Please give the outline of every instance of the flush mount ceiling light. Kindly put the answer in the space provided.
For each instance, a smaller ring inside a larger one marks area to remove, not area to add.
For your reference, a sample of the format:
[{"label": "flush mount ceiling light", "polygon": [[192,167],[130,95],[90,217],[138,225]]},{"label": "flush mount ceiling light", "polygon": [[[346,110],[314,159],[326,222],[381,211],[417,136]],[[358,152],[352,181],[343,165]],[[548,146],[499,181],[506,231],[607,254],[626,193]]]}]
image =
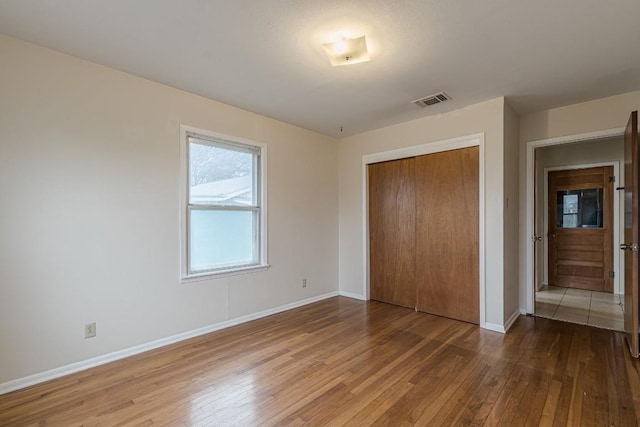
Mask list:
[{"label": "flush mount ceiling light", "polygon": [[365,36],[360,36],[362,37],[351,39],[341,38],[334,42],[322,44],[328,56],[332,66],[338,66],[359,63],[369,61],[370,59],[366,43]]}]

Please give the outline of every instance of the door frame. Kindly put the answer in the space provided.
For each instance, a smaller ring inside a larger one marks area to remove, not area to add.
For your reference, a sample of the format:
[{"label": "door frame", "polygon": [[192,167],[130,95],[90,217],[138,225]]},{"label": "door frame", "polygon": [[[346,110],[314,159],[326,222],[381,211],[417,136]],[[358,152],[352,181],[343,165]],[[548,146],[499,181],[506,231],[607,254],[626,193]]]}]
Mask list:
[{"label": "door frame", "polygon": [[368,170],[369,164],[453,150],[478,146],[479,150],[479,280],[479,318],[480,326],[486,329],[496,329],[486,323],[486,287],[485,224],[485,137],[484,133],[480,133],[466,136],[432,142],[414,146],[363,155],[362,160],[362,177],[363,187],[362,202],[363,234],[364,238],[362,243],[363,257],[363,293],[365,301],[370,299],[369,282],[369,269],[370,265],[369,254],[369,228],[368,217],[369,213],[368,198],[369,193]]},{"label": "door frame", "polygon": [[[620,186],[621,179],[620,172],[619,161],[608,161],[610,162],[592,163],[563,166],[544,168],[544,180],[543,229],[543,276],[541,284],[549,284],[548,273],[549,245],[548,236],[549,232],[548,197],[548,175],[551,171],[584,169],[588,168],[597,167],[613,166],[613,173],[616,178],[615,187]],[[620,246],[620,226],[621,222],[620,197],[619,192],[613,189],[613,208],[612,212],[613,218],[613,249],[613,266],[615,273],[613,285],[613,293],[618,294],[622,293],[620,285],[624,273],[621,269],[620,260],[620,252],[618,249]]]},{"label": "door frame", "polygon": [[525,184],[526,188],[525,195],[525,225],[521,230],[521,240],[524,244],[525,248],[524,253],[524,260],[525,288],[526,298],[524,310],[525,314],[534,314],[535,308],[535,287],[534,280],[535,262],[534,258],[535,232],[534,227],[535,213],[534,209],[535,203],[535,149],[543,147],[578,142],[582,142],[617,137],[623,137],[624,133],[624,128],[616,128],[606,130],[538,140],[530,141],[526,143],[525,163]]}]

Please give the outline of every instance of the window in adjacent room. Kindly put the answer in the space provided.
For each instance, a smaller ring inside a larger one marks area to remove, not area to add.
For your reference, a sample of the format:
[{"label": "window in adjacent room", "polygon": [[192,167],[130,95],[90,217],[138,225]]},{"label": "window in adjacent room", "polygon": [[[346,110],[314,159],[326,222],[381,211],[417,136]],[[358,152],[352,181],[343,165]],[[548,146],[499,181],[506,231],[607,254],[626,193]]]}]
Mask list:
[{"label": "window in adjacent room", "polygon": [[183,262],[182,275],[184,279],[232,273],[266,267],[264,232],[264,178],[263,174],[265,151],[264,145],[183,127],[183,169],[183,184],[187,191],[183,197],[182,220]]}]

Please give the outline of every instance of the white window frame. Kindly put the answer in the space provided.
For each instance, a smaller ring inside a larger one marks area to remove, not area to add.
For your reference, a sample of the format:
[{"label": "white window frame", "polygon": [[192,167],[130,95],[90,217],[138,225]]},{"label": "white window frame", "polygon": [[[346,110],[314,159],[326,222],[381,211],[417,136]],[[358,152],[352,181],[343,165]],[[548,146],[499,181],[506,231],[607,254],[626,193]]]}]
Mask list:
[{"label": "white window frame", "polygon": [[[180,125],[180,195],[179,210],[180,232],[180,283],[186,283],[239,274],[265,270],[269,267],[267,260],[267,196],[266,192],[267,184],[267,145],[258,142],[184,125]],[[259,151],[256,178],[258,206],[258,241],[254,243],[254,250],[258,250],[258,263],[249,265],[233,266],[202,272],[189,272],[189,212],[190,208],[189,201],[189,136],[195,136],[212,142],[256,149]]]}]

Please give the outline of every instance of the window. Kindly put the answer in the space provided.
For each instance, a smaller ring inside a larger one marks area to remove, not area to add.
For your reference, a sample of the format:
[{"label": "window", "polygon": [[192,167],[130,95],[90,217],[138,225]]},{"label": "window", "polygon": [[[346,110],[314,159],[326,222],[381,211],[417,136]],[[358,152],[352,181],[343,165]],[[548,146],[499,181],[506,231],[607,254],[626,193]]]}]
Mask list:
[{"label": "window", "polygon": [[206,277],[265,267],[264,214],[263,176],[264,146],[185,127],[182,127],[183,152],[183,188],[186,188],[182,205],[182,278]]},{"label": "window", "polygon": [[592,188],[594,189],[572,190],[565,190],[557,191],[557,221],[556,226],[559,228],[603,228],[603,188]]}]

